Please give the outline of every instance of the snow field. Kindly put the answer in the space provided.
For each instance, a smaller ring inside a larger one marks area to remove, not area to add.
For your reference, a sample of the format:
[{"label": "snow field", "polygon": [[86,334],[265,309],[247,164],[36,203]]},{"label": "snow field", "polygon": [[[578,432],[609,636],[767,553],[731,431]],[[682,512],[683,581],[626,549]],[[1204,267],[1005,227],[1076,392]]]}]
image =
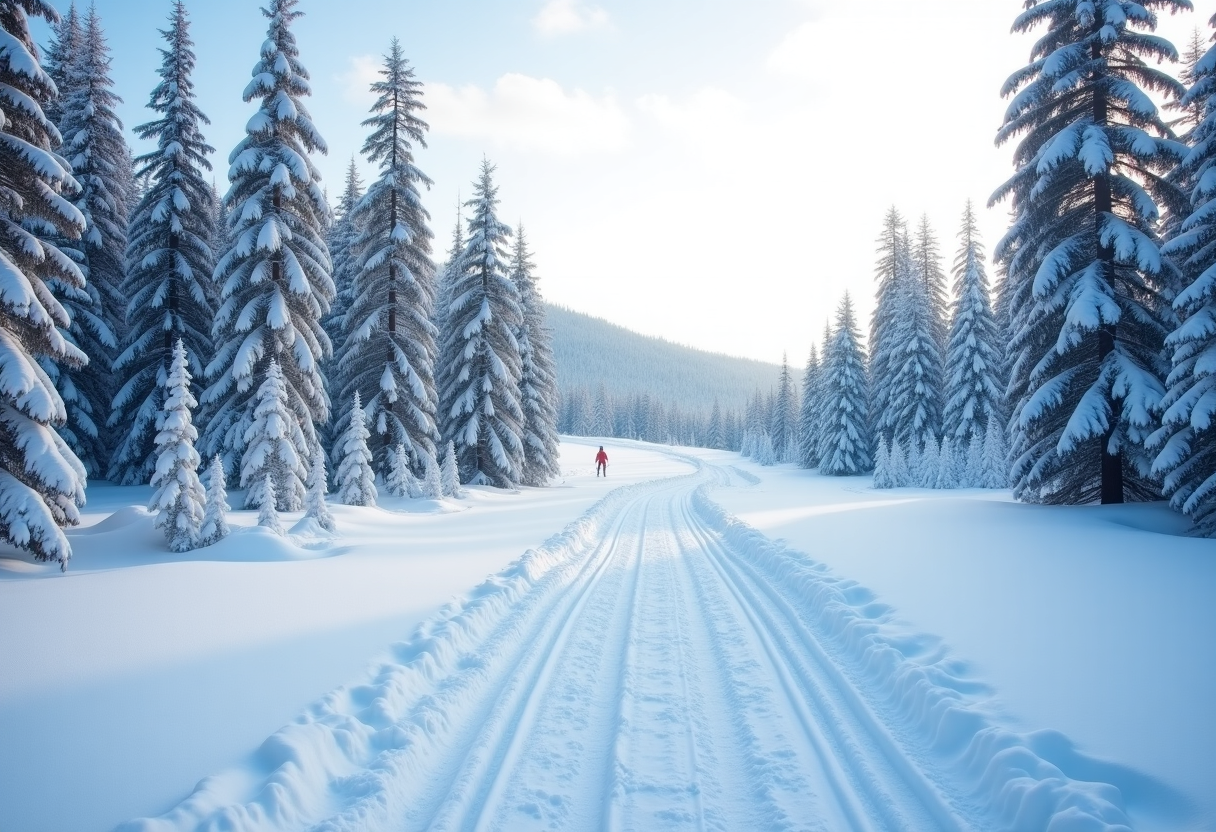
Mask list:
[{"label": "snow field", "polygon": [[[206,775],[256,766],[249,756],[265,738],[303,712],[318,696],[360,676],[371,659],[455,597],[579,517],[614,487],[690,471],[689,467],[652,451],[619,448],[610,479],[594,478],[595,439],[564,443],[563,480],[552,487],[509,493],[474,487],[459,501],[383,500],[378,510],[332,505],[339,536],[278,538],[254,527],[256,511],[230,512],[234,535],[214,546],[174,555],[143,507],[152,489],[93,485],[83,514],[85,526],[68,531],[76,554],[65,576],[52,564],[36,564],[15,550],[0,549],[0,625],[38,635],[0,643],[0,830],[106,832],[129,818],[169,811]],[[288,512],[283,524],[290,529],[301,515]]]}]

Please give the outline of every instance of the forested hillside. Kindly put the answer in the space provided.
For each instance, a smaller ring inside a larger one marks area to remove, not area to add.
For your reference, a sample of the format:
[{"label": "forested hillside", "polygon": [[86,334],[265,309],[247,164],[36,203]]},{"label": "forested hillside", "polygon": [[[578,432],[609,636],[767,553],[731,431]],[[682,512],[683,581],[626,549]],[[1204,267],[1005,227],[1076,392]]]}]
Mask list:
[{"label": "forested hillside", "polygon": [[564,392],[580,386],[594,392],[602,382],[615,399],[645,394],[664,402],[677,401],[689,410],[710,412],[716,398],[723,409],[742,410],[758,388],[766,394],[776,387],[780,371],[779,365],[702,351],[637,333],[604,320],[554,305],[547,305],[547,320],[552,332],[559,387]]}]

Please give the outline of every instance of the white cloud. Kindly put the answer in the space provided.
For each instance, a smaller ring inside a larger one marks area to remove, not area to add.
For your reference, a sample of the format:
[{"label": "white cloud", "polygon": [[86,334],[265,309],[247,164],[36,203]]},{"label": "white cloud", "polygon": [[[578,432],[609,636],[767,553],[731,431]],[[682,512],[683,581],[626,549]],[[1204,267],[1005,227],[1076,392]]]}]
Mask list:
[{"label": "white cloud", "polygon": [[692,149],[703,159],[711,159],[736,150],[742,150],[751,139],[749,107],[746,102],[728,91],[713,87],[705,87],[685,99],[675,100],[662,94],[647,94],[636,101],[638,109],[652,118],[662,131],[681,144]]},{"label": "white cloud", "polygon": [[489,92],[473,84],[457,88],[441,83],[428,83],[425,89],[428,122],[435,133],[468,138],[486,138],[497,144],[514,149],[547,152],[568,156],[620,151],[629,144],[630,120],[611,94],[597,98],[582,90],[566,90],[554,80],[511,73],[500,77]]},{"label": "white cloud", "polygon": [[587,4],[579,0],[549,0],[532,20],[534,28],[543,36],[553,37],[589,30],[610,28],[609,16],[606,11],[600,7]]},{"label": "white cloud", "polygon": [[343,96],[348,102],[368,106],[374,102],[375,96],[370,90],[370,84],[380,79],[379,73],[382,66],[382,58],[372,55],[353,56],[349,60],[349,69],[338,77],[342,86]]}]

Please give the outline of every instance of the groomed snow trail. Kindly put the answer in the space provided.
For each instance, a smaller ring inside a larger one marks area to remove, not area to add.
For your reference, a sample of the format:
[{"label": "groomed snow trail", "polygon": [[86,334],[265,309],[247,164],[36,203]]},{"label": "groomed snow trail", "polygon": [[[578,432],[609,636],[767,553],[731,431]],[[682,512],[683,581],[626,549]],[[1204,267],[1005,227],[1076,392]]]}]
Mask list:
[{"label": "groomed snow trail", "polygon": [[731,471],[699,463],[697,474],[618,489],[577,523],[423,627],[365,685],[340,689],[270,739],[259,752],[264,777],[210,777],[172,813],[124,825],[123,830],[341,831],[438,830],[850,830],[1127,829],[1110,786],[1076,783],[969,708],[962,683],[932,661],[913,664],[876,633],[883,607],[838,601],[858,587],[832,578],[802,555],[790,559],[780,546],[715,514],[704,488],[731,482]]}]

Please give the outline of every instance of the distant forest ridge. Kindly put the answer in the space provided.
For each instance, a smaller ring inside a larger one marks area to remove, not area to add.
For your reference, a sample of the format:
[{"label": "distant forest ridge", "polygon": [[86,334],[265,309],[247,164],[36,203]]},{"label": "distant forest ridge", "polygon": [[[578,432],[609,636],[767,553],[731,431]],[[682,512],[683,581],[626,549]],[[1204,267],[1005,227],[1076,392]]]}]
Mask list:
[{"label": "distant forest ridge", "polygon": [[694,411],[710,411],[716,398],[724,410],[742,411],[757,388],[766,395],[777,386],[780,369],[779,365],[701,350],[673,343],[662,338],[643,335],[603,319],[547,303],[547,323],[552,331],[559,390],[567,391],[580,387],[594,393],[601,381],[614,399],[644,395]]}]

